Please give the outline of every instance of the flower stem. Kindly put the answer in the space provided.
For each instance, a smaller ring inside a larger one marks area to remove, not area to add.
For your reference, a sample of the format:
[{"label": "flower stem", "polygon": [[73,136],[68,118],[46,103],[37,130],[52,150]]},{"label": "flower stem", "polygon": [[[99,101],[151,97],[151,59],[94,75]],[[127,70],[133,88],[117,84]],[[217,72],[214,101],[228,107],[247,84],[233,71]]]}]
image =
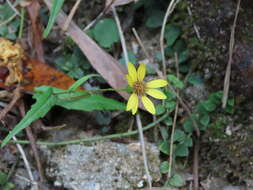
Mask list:
[{"label": "flower stem", "polygon": [[[73,140],[56,142],[51,142],[39,141],[35,142],[39,145],[54,146],[62,146],[72,144],[77,144],[85,142],[91,142],[104,140],[111,139],[120,138],[128,136],[130,136],[138,134],[138,130],[134,130],[136,131],[124,132],[126,133],[121,133],[105,136],[96,137],[86,138],[77,139]],[[161,117],[155,121],[145,126],[142,130],[144,131],[152,128],[158,124],[160,122],[167,118],[168,114],[168,112]],[[11,141],[8,143],[19,144],[30,144],[30,142],[26,140],[18,140],[16,141]],[[0,142],[1,143],[2,143],[1,139]]]}]

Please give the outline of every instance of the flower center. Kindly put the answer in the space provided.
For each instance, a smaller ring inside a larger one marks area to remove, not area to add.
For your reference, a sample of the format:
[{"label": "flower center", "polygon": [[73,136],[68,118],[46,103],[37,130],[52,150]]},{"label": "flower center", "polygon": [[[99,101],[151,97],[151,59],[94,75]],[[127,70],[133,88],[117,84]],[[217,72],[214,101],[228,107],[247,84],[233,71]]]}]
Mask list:
[{"label": "flower center", "polygon": [[146,86],[145,88],[145,83],[144,82],[136,81],[133,85],[133,90],[138,96],[142,96],[145,94]]}]

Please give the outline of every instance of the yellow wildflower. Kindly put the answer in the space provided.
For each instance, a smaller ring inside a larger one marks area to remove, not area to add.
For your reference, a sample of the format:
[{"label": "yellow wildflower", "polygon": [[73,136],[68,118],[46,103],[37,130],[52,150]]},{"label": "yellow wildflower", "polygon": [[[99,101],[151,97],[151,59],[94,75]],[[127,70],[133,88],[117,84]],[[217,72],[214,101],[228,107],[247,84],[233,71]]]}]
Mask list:
[{"label": "yellow wildflower", "polygon": [[147,82],[143,81],[145,77],[146,72],[146,68],[145,64],[140,64],[137,70],[137,71],[133,64],[129,62],[128,65],[128,75],[126,75],[127,80],[129,85],[133,90],[133,92],[129,98],[128,102],[127,103],[126,111],[130,111],[131,110],[133,115],[137,112],[139,101],[140,98],[146,110],[152,114],[155,114],[156,110],[154,105],[150,99],[146,96],[146,94],[153,97],[157,99],[166,99],[166,95],[162,92],[155,88],[165,87],[169,83],[165,80],[160,79]]}]

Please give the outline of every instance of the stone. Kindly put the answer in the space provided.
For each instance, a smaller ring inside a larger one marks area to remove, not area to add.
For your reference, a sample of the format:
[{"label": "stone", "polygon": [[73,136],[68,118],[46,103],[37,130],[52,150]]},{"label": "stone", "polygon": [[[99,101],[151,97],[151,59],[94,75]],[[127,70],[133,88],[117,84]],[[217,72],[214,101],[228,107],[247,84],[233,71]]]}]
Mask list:
[{"label": "stone", "polygon": [[[135,188],[143,188],[145,185],[145,173],[141,150],[139,143],[124,144],[105,141],[103,142],[98,142],[91,145],[85,145],[81,144],[75,145],[68,145],[64,147],[56,148],[49,148],[44,146],[40,147],[47,162],[46,175],[55,180],[55,186],[62,187],[72,190],[114,190],[118,189],[125,190],[131,190]],[[159,156],[159,149],[154,145],[146,142],[146,148],[150,171],[153,181],[158,181],[161,176],[159,168],[160,163]],[[139,186],[143,183],[143,187]]]}]

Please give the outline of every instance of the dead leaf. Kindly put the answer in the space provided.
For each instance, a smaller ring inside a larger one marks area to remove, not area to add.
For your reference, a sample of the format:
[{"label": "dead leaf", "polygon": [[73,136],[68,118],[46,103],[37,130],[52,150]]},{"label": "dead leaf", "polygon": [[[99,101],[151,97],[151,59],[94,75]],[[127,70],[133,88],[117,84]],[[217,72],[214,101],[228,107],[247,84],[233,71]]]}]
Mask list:
[{"label": "dead leaf", "polygon": [[30,18],[31,19],[32,29],[32,43],[34,47],[37,57],[40,61],[44,62],[44,53],[42,41],[42,26],[39,20],[39,15],[40,5],[38,1],[39,0],[32,0],[32,2],[27,6],[27,10]]},{"label": "dead leaf", "polygon": [[5,88],[9,88],[16,87],[16,85],[19,85],[27,91],[31,91],[32,92],[35,88],[43,85],[47,85],[55,87],[62,89],[68,89],[75,81],[67,75],[61,72],[57,71],[52,67],[38,60],[32,60],[27,57],[23,49],[20,44],[12,42],[4,38],[0,38],[0,87]]},{"label": "dead leaf", "polygon": [[[78,45],[89,61],[90,63],[97,72],[102,75],[105,80],[115,89],[125,88],[127,85],[127,83],[125,79],[125,75],[127,72],[126,68],[122,67],[112,56],[107,53],[102,49],[86,34],[73,22],[71,22],[68,28],[67,33],[75,42]],[[56,21],[61,28],[63,28],[65,20],[67,19],[67,16],[61,11],[58,16]],[[129,96],[129,94],[125,92],[118,92],[120,95],[127,99]],[[50,0],[45,0],[44,1],[49,8],[50,9],[52,5]]]},{"label": "dead leaf", "polygon": [[57,71],[52,67],[38,60],[29,60],[25,62],[25,66],[24,68],[26,69],[23,74],[24,74],[24,81],[22,85],[23,88],[28,91],[33,91],[35,87],[38,87],[43,85],[47,85],[55,87],[62,89],[68,89],[75,81],[67,75],[61,72]]},{"label": "dead leaf", "polygon": [[[25,58],[25,54],[23,49],[18,43],[14,43],[6,39],[2,38],[0,38],[0,66],[2,66],[1,70],[1,74],[4,79],[5,85],[11,85],[15,83],[19,83],[23,80],[22,69],[22,63]],[[7,68],[8,70],[8,72],[5,71],[7,70],[3,68]],[[8,76],[6,75],[7,73],[8,75]]]}]

